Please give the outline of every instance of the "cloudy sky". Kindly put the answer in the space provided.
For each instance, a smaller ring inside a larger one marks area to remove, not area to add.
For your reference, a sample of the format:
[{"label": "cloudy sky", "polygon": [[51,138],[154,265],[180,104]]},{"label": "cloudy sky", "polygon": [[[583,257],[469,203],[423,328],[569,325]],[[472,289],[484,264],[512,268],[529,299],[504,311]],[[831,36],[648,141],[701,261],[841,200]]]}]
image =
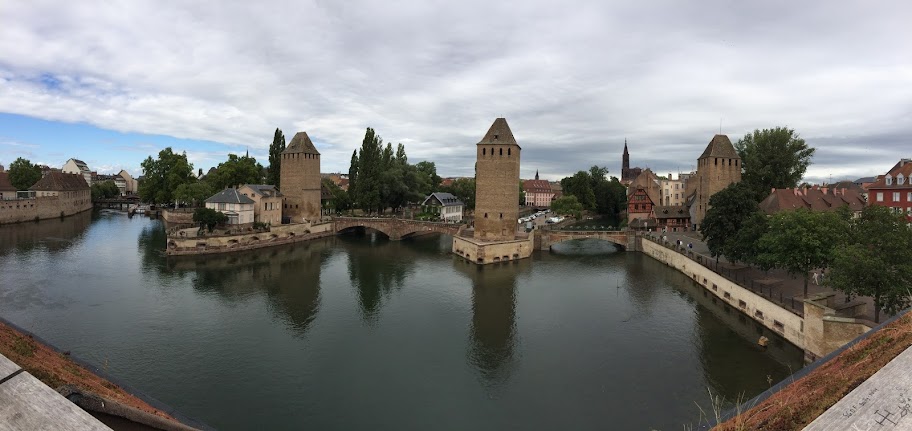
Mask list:
[{"label": "cloudy sky", "polygon": [[882,174],[900,158],[912,155],[912,2],[677,1],[622,2],[598,1],[327,1],[215,2],[2,0],[0,8],[0,165],[21,157],[60,167],[69,157],[78,157],[102,173],[125,168],[138,175],[141,160],[167,146],[187,153],[194,165],[205,169],[247,149],[263,163],[276,126],[290,139],[296,131],[307,131],[323,155],[323,172],[347,171],[352,151],[359,146],[366,127],[372,127],[387,141],[404,143],[411,161],[433,160],[442,176],[472,175],[474,147],[496,117],[506,117],[523,150],[522,176],[556,179],[598,163],[618,176],[624,140],[629,142],[632,163],[662,173],[692,170],[705,145],[720,129],[734,140],[755,128],[791,126],[818,151],[807,177],[814,181]]}]

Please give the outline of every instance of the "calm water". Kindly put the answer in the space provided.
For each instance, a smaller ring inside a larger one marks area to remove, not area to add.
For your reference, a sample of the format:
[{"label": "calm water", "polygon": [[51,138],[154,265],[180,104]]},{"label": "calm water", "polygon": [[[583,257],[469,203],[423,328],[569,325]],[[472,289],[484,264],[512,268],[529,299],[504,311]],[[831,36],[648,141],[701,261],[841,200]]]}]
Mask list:
[{"label": "calm water", "polygon": [[713,303],[684,276],[637,253],[617,253],[605,242],[572,242],[519,263],[479,268],[449,254],[450,237],[436,235],[392,243],[380,234],[351,235],[231,256],[167,259],[160,254],[165,239],[160,222],[113,213],[0,227],[0,315],[190,416],[221,429],[552,429],[677,430],[700,415],[695,403],[708,404],[707,388],[731,400],[755,395],[801,366],[802,352],[769,333],[773,345],[765,352],[753,347],[759,333],[754,324],[735,311]]}]

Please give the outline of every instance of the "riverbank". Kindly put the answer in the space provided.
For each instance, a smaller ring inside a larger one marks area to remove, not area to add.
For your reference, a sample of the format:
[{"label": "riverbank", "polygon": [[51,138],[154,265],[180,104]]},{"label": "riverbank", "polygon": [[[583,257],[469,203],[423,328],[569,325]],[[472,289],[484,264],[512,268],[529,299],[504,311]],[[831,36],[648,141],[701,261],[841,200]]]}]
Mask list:
[{"label": "riverbank", "polygon": [[40,381],[54,389],[67,385],[72,385],[81,389],[98,395],[104,398],[172,421],[176,419],[112,383],[72,360],[66,352],[61,353],[36,339],[32,336],[0,321],[0,353],[17,364]]},{"label": "riverbank", "polygon": [[750,429],[755,430],[801,430],[904,351],[912,346],[912,315],[907,313],[873,332],[865,335],[862,339],[830,358],[824,358],[811,372],[797,378],[790,377],[769,391],[771,395],[763,394],[759,397],[762,401],[749,403],[738,409],[739,413],[714,429],[722,431]]}]

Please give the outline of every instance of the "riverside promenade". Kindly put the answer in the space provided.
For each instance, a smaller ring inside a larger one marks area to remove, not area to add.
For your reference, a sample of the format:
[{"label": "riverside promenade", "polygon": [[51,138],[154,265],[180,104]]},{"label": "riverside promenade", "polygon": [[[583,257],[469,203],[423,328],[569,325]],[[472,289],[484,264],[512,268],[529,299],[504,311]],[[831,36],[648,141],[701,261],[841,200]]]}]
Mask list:
[{"label": "riverside promenade", "polygon": [[[684,247],[691,243],[693,248],[688,248],[688,256],[700,261],[702,265],[773,301],[799,315],[803,316],[804,283],[803,278],[789,274],[785,270],[777,269],[766,271],[747,265],[728,262],[724,256],[720,256],[718,265],[698,232],[674,232],[664,233],[650,232],[659,239],[665,235],[670,244],[676,244],[676,240],[681,240]],[[808,296],[830,296],[833,303],[845,305],[844,308],[836,307],[841,316],[862,319],[874,322],[874,310],[873,299],[869,297],[855,297],[848,301],[845,294],[815,283],[812,278],[808,284]],[[881,322],[891,317],[882,311]]]},{"label": "riverside promenade", "polygon": [[25,430],[110,430],[110,428],[14,363],[4,356],[0,354],[0,431]]}]

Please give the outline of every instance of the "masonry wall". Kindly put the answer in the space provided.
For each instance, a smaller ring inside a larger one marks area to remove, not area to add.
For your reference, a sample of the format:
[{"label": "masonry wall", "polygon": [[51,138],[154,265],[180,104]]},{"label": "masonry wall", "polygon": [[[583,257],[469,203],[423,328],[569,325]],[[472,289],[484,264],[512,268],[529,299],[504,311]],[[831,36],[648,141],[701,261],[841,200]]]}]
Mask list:
[{"label": "masonry wall", "polygon": [[804,332],[804,319],[755,293],[733,282],[677,252],[643,238],[641,244],[642,252],[655,259],[679,270],[713,294],[733,307],[742,311],[759,323],[782,336],[793,344],[801,348],[806,348]]},{"label": "masonry wall", "polygon": [[520,146],[511,144],[496,144],[486,143],[477,145],[476,182],[475,239],[492,241],[514,240],[517,227],[519,194]]},{"label": "masonry wall", "polygon": [[91,197],[89,189],[84,191],[64,192],[57,196],[38,197],[30,199],[0,200],[0,224],[14,223],[63,217],[68,216],[92,209]]},{"label": "masonry wall", "polygon": [[697,198],[695,203],[696,207],[696,211],[692,220],[694,224],[700,225],[708,209],[710,197],[714,194],[731,184],[741,181],[741,163],[740,159],[730,158],[706,157],[698,160],[698,168],[696,182],[696,188]]},{"label": "masonry wall", "polygon": [[526,239],[496,242],[479,242],[456,235],[454,238],[452,250],[454,254],[461,256],[467,260],[477,264],[487,264],[503,262],[522,259],[530,257],[534,248],[534,237],[531,235]]},{"label": "masonry wall", "polygon": [[292,224],[272,226],[269,232],[253,232],[244,234],[195,237],[184,238],[177,236],[169,236],[165,254],[172,255],[192,255],[221,253],[255,249],[303,241],[335,235],[331,223],[313,224]]},{"label": "masonry wall", "polygon": [[280,181],[281,191],[284,196],[282,207],[282,216],[291,218],[292,223],[301,223],[305,221],[319,220],[321,213],[321,188],[320,165],[320,155],[305,153],[289,153],[282,155],[280,171]]}]

